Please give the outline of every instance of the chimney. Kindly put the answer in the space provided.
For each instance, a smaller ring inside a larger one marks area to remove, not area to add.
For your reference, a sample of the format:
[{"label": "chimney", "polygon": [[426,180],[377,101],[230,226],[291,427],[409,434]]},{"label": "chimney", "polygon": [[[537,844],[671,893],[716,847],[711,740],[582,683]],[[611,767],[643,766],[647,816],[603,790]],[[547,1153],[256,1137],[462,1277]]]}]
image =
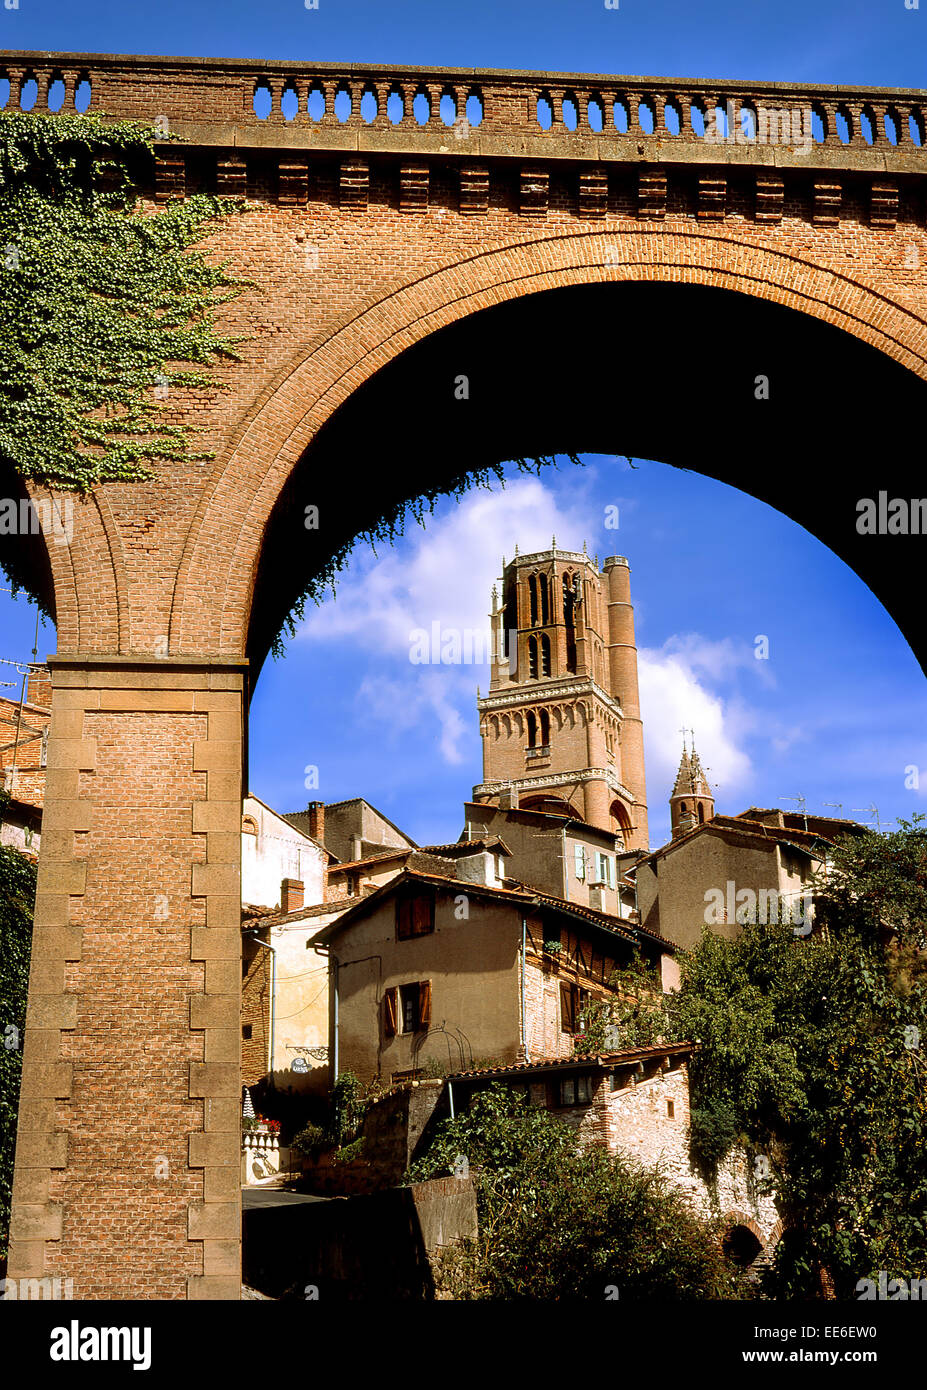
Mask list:
[{"label": "chimney", "polygon": [[31,668],[28,675],[26,699],[28,703],[47,708],[51,707],[51,677],[48,668],[44,666]]},{"label": "chimney", "polygon": [[320,801],[314,801],[307,804],[308,826],[307,835],[324,845],[324,819],[325,803]]},{"label": "chimney", "polygon": [[514,810],[518,809],[518,788],[512,784],[509,784],[501,789],[499,793],[499,808],[503,810]]},{"label": "chimney", "polygon": [[284,878],[281,883],[281,911],[287,913],[301,909],[304,905],[304,881],[292,878]]},{"label": "chimney", "polygon": [[353,861],[360,860],[363,856],[362,837],[358,834],[351,835],[351,857]]},{"label": "chimney", "polygon": [[589,907],[596,911],[603,912],[607,912],[605,897],[605,885],[599,882],[590,885],[589,891]]}]

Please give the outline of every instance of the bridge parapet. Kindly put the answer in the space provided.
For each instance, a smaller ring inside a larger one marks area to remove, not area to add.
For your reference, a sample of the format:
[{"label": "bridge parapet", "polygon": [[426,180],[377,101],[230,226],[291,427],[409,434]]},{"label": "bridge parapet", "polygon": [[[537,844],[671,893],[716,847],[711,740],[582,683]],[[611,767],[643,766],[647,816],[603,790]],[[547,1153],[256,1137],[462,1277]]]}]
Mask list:
[{"label": "bridge parapet", "polygon": [[98,111],[114,118],[143,120],[200,145],[239,148],[283,148],[593,160],[674,163],[737,163],[913,174],[927,173],[927,92],[923,90],[541,72],[12,51],[1,61],[0,79],[10,82],[6,109]]}]

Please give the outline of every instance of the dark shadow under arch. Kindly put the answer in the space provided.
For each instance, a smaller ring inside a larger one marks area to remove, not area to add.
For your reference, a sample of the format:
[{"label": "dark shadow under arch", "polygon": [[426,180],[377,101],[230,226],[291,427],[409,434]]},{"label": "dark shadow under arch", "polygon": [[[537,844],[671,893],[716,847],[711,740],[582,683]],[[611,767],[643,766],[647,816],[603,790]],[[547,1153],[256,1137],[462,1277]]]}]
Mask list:
[{"label": "dark shadow under arch", "polygon": [[[283,489],[269,522],[257,570],[248,644],[253,686],[271,643],[298,593],[340,547],[388,513],[399,500],[447,488],[455,477],[513,457],[587,452],[647,458],[704,473],[765,501],[810,531],[851,566],[888,609],[927,671],[927,635],[915,606],[922,551],[921,537],[858,536],[856,502],[886,489],[891,497],[924,494],[918,464],[922,423],[927,417],[927,384],[883,354],[839,329],[769,301],[698,285],[624,282],[577,286],[535,293],[474,314],[408,349],[359,389],[317,435]],[[753,553],[749,537],[725,537],[725,544],[741,547],[745,566],[777,562]],[[319,530],[305,530],[305,507],[319,506]]]}]

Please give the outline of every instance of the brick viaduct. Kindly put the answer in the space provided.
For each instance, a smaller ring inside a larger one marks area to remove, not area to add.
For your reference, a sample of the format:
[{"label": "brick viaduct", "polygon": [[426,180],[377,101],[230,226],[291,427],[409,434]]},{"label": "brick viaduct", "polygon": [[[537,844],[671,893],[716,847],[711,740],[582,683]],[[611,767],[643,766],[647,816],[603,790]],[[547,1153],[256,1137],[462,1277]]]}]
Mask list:
[{"label": "brick viaduct", "polygon": [[[201,189],[248,196],[249,208],[215,235],[215,249],[259,285],[222,311],[229,330],[247,334],[242,361],[219,368],[229,390],[168,402],[202,424],[213,462],[158,465],[153,483],[103,486],[76,506],[73,543],[28,551],[25,564],[56,615],[52,722],[16,1157],[10,1276],[69,1276],[77,1298],[237,1298],[239,1290],[239,853],[247,700],[275,630],[304,582],[330,554],[396,502],[501,458],[566,450],[629,454],[694,468],[748,490],[801,522],[851,563],[895,614],[923,663],[924,632],[899,612],[905,590],[916,587],[915,538],[856,536],[855,498],[909,491],[909,436],[927,405],[927,92],[648,78],[17,52],[3,58],[11,105],[43,110],[89,92],[91,111],[145,120],[182,138],[159,145],[145,194],[150,206]],[[720,530],[705,546],[738,547],[746,566],[779,563]],[[319,762],[317,733],[297,731],[294,759]],[[778,136],[760,123],[771,108],[796,117]],[[307,502],[321,506],[319,532],[302,524]],[[469,401],[454,399],[458,375],[469,376]],[[757,376],[769,378],[769,400],[757,399]]]}]

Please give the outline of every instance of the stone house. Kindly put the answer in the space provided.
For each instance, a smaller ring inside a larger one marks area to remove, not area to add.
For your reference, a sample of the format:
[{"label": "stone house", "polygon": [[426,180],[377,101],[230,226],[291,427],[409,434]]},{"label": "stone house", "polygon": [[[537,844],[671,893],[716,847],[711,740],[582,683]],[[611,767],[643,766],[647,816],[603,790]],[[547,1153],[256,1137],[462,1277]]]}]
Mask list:
[{"label": "stone house", "polygon": [[468,802],[464,803],[465,825],[462,840],[494,834],[503,838],[511,853],[506,864],[508,877],[552,895],[628,920],[634,920],[635,904],[634,885],[626,880],[623,870],[626,857],[614,832],[568,815],[486,803]]},{"label": "stone house", "polygon": [[458,860],[455,873],[407,870],[347,910],[315,936],[313,945],[328,949],[330,965],[330,1052],[333,1074],[351,1070],[362,1080],[398,1081],[420,1075],[432,1066],[464,1066],[490,1058],[501,1064],[571,1056],[575,1037],[585,1029],[584,1008],[592,999],[614,997],[609,977],[640,952],[658,989],[673,988],[678,978],[672,944],[633,923],[499,878],[490,856],[472,856],[483,867],[483,881],[468,876],[474,865]]},{"label": "stone house", "polygon": [[730,1255],[745,1266],[769,1257],[783,1230],[773,1196],[761,1190],[745,1151],[735,1148],[719,1166],[714,1182],[709,1184],[693,1165],[689,1149],[690,1099],[688,1063],[694,1049],[690,1042],[628,1049],[596,1055],[518,1063],[504,1067],[456,1072],[446,1079],[450,1113],[466,1111],[475,1093],[496,1081],[521,1092],[531,1104],[544,1106],[570,1125],[583,1143],[602,1143],[611,1154],[621,1153],[651,1168],[658,1167],[690,1200],[691,1205],[704,1216],[724,1218],[728,1225],[724,1241]]},{"label": "stone house", "polygon": [[384,815],[363,798],[351,798],[340,802],[324,803],[320,801],[310,802],[304,811],[286,813],[285,818],[298,829],[324,845],[338,863],[358,861],[387,850],[417,848],[416,843]]},{"label": "stone house", "polygon": [[23,700],[0,695],[0,786],[11,798],[0,821],[0,842],[34,855],[38,855],[41,839],[41,823],[45,792],[47,751],[51,713],[51,689],[49,672],[46,666],[34,666],[29,669]]},{"label": "stone house", "polygon": [[735,816],[716,815],[713,793],[694,746],[684,749],[670,801],[672,838],[657,850],[635,856],[623,865],[635,883],[641,923],[687,950],[698,944],[704,927],[733,940],[747,919],[770,922],[790,920],[799,936],[813,932],[813,893],[816,882],[827,873],[830,852],[839,836],[865,834],[865,827],[854,821],[754,806]]},{"label": "stone house", "polygon": [[803,936],[813,931],[813,889],[816,876],[826,873],[829,853],[837,834],[751,819],[746,813],[736,816],[715,816],[640,859],[633,869],[642,924],[686,949],[696,946],[706,925],[720,935],[734,940],[742,924],[756,912],[758,921],[780,921],[791,915],[796,932]]},{"label": "stone house", "polygon": [[[312,904],[324,901],[326,890],[326,871],[334,856],[317,840],[297,827],[250,792],[243,801],[241,883],[243,904],[256,907],[275,907],[286,912],[290,886],[299,885],[300,906],[305,902]],[[298,905],[291,900],[290,907]]]},{"label": "stone house", "polygon": [[[454,873],[454,863],[470,860],[475,864],[500,864],[508,851],[499,840],[487,840],[474,843],[382,851],[346,864],[328,863],[325,876],[325,900],[304,895],[304,885],[296,879],[283,879],[281,905],[275,910],[247,906],[243,911],[242,1058],[242,1085],[251,1086],[271,1074],[277,1086],[320,1095],[328,1088],[329,1002],[327,955],[312,952],[319,934],[359,900],[369,896],[410,866]],[[317,896],[319,878],[310,881]]]}]

